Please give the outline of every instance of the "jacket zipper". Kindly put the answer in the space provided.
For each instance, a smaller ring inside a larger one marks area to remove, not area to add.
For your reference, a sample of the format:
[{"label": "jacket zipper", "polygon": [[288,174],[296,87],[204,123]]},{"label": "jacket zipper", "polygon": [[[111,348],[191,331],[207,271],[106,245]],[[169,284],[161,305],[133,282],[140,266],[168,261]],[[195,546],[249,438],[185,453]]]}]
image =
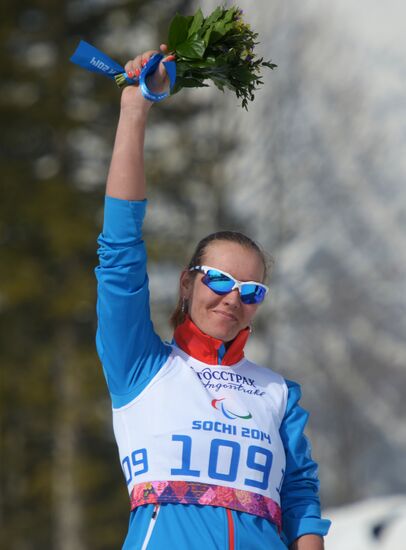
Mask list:
[{"label": "jacket zipper", "polygon": [[158,514],[159,514],[160,506],[159,504],[155,504],[145,537],[142,545],[141,550],[146,550],[150,539],[152,535],[153,530],[155,526]]},{"label": "jacket zipper", "polygon": [[228,546],[228,550],[235,550],[235,535],[234,522],[231,509],[226,508],[227,521],[228,527],[228,540],[229,542]]}]

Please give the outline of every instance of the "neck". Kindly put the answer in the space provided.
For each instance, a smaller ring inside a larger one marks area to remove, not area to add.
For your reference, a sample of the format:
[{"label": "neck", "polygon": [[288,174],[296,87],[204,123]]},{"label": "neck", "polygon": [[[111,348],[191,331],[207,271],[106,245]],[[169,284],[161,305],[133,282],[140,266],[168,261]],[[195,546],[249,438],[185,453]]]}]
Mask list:
[{"label": "neck", "polygon": [[243,329],[232,341],[225,343],[221,340],[215,338],[204,333],[195,325],[191,319],[187,316],[184,322],[175,329],[174,335],[174,339],[178,347],[191,356],[205,363],[212,365],[220,364],[229,366],[239,362],[244,356],[244,347],[249,336],[250,332],[250,328]]}]

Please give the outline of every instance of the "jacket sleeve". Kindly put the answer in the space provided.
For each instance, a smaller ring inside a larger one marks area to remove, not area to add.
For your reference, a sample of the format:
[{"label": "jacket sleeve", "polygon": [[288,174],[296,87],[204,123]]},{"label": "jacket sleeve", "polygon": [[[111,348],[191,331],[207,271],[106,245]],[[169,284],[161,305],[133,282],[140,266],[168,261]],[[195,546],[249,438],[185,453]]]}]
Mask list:
[{"label": "jacket sleeve", "polygon": [[148,281],[146,269],[146,251],[142,236],[142,223],[145,215],[146,201],[129,201],[105,196],[105,205],[103,230],[98,239],[99,264],[95,271],[98,284],[97,312],[98,322],[96,345],[114,407],[123,406],[136,397],[149,382],[165,362],[170,352],[170,347],[165,345],[154,331],[150,316]]},{"label": "jacket sleeve", "polygon": [[282,528],[288,546],[299,537],[306,534],[316,534],[322,536],[326,535],[331,524],[329,520],[321,519],[319,495],[318,465],[312,460],[310,443],[304,434],[304,429],[309,415],[299,404],[301,393],[300,386],[294,382],[286,381],[288,388],[288,397],[286,411],[281,425],[280,432],[286,455],[286,470],[281,490]]}]

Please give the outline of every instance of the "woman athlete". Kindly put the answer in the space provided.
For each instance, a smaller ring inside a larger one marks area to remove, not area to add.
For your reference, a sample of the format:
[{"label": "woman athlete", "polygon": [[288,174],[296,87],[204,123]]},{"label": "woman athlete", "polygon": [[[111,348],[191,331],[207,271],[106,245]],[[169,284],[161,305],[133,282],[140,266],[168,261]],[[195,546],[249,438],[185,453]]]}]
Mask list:
[{"label": "woman athlete", "polygon": [[[172,344],[163,343],[155,332],[150,317],[146,254],[141,232],[146,206],[143,148],[147,116],[152,103],[145,99],[136,85],[122,91],[120,115],[107,183],[103,231],[98,239],[100,264],[96,269],[98,284],[98,318],[97,347],[112,400],[114,430],[131,503],[129,529],[123,548],[127,550],[259,550],[268,549],[321,550],[330,522],[320,518],[317,466],[311,457],[309,445],[303,433],[308,414],[299,406],[300,387],[267,368],[254,364],[244,357],[244,348],[252,321],[267,292],[265,284],[266,264],[263,254],[254,242],[241,233],[223,232],[211,235],[199,243],[190,263],[180,274],[179,303],[172,319],[175,329]],[[162,61],[149,83],[150,90],[161,93],[169,85]],[[125,64],[127,73],[138,75],[142,67],[154,52],[148,51]]]}]

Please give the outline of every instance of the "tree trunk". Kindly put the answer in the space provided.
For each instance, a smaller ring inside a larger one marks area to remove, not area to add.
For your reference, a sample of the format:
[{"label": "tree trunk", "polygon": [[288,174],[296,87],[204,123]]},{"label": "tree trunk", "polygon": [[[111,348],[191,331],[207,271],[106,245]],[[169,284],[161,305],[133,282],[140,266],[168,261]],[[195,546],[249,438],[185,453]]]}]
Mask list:
[{"label": "tree trunk", "polygon": [[54,448],[52,482],[54,523],[53,530],[54,548],[58,550],[80,550],[84,549],[82,534],[82,504],[75,477],[75,466],[78,451],[76,434],[77,430],[77,419],[76,404],[78,397],[79,387],[75,376],[74,359],[74,340],[73,330],[69,327],[61,330],[58,339],[56,364],[55,391],[57,398],[57,407],[54,425]]}]

